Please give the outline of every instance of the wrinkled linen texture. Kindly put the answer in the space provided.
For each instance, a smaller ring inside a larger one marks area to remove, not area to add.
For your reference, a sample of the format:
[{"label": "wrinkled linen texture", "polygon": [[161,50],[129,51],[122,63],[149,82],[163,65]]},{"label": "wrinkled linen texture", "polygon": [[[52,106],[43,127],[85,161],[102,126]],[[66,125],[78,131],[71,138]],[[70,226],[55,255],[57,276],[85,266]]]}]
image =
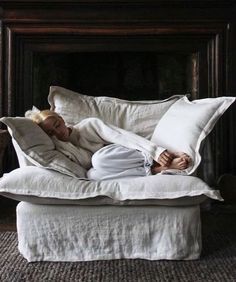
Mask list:
[{"label": "wrinkled linen texture", "polygon": [[123,207],[105,206],[95,207],[63,206],[35,205],[24,202],[20,202],[17,207],[17,225],[19,244],[18,248],[21,253],[29,262],[38,261],[85,261],[130,258],[139,258],[152,260],[163,259],[174,259],[180,260],[198,259],[201,251],[201,227],[199,206],[181,207],[164,207],[160,206],[150,207]]},{"label": "wrinkled linen texture", "polygon": [[42,203],[42,199],[54,200],[58,199],[71,201],[71,204],[79,203],[79,200],[85,200],[94,199],[100,197],[104,197],[111,199],[110,203],[115,203],[128,200],[145,200],[146,204],[150,200],[174,200],[173,205],[178,204],[178,201],[185,198],[185,202],[181,201],[181,204],[194,204],[199,203],[198,196],[208,197],[217,200],[222,200],[220,192],[209,187],[205,182],[198,178],[193,176],[169,175],[154,175],[143,177],[125,178],[121,179],[98,181],[91,181],[74,178],[54,171],[32,166],[19,168],[5,175],[0,181],[0,194],[5,196],[12,197],[23,196],[25,201],[31,201],[31,197],[37,197],[38,203]]},{"label": "wrinkled linen texture", "polygon": [[134,149],[130,149],[116,144],[111,144],[102,148],[95,153],[92,157],[92,168],[87,171],[87,177],[92,180],[101,180],[122,178],[131,177],[137,177],[151,175],[151,167],[153,163],[153,159],[149,155]]},{"label": "wrinkled linen texture", "polygon": [[51,86],[49,95],[48,96],[48,101],[51,107],[51,109],[58,113],[63,117],[67,124],[74,125],[84,119],[92,117],[100,118],[104,121],[112,124],[118,127],[131,131],[144,137],[150,139],[152,135],[156,125],[170,106],[184,95],[175,95],[163,100],[130,101],[120,99],[113,97],[97,97],[85,95],[57,86]]}]

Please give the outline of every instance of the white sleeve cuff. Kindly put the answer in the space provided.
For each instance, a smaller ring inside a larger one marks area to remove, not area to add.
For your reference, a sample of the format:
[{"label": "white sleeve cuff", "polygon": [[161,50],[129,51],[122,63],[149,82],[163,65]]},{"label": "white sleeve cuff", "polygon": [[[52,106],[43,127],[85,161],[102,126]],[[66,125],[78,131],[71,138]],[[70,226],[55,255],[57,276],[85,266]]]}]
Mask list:
[{"label": "white sleeve cuff", "polygon": [[159,156],[167,149],[162,147],[157,147],[157,149],[155,153],[155,158],[153,159],[157,162],[158,162]]}]

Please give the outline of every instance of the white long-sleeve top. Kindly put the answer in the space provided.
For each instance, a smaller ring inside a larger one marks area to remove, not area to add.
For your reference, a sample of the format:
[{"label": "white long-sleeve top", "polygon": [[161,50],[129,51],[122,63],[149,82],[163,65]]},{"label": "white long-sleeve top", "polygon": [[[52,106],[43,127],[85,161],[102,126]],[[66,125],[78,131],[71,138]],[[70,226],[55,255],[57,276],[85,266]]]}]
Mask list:
[{"label": "white long-sleeve top", "polygon": [[[69,142],[56,142],[56,147],[60,150],[68,153],[67,155],[73,160],[78,162],[83,168],[88,169],[91,167],[91,159],[93,154],[100,149],[105,145],[115,143],[131,149],[135,149],[140,151],[151,157],[153,160],[157,161],[160,155],[165,149],[142,137],[133,133],[104,122],[97,118],[88,118],[83,120],[74,126],[70,135]],[[69,145],[70,141],[74,146]]]}]

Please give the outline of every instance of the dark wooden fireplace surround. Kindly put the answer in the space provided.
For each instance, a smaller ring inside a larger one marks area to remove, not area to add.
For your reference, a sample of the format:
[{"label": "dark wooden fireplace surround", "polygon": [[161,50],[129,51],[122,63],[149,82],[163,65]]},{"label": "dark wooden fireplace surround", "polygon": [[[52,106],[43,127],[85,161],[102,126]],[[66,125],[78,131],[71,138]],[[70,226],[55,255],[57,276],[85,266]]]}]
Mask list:
[{"label": "dark wooden fireplace surround", "polygon": [[[130,1],[112,0],[103,1],[97,0],[70,0],[66,1],[56,0],[21,1],[13,0],[1,0],[0,5],[0,103],[0,116],[10,116],[21,115],[32,106],[33,96],[33,78],[34,56],[37,52],[56,53],[116,51],[122,52],[131,51],[149,51],[177,53],[194,55],[195,61],[195,70],[192,81],[191,98],[217,97],[225,95],[236,96],[236,85],[234,75],[236,71],[236,5],[234,1],[207,0],[203,1],[193,0],[157,1],[145,0]],[[230,109],[220,120],[210,136],[214,167],[214,181],[223,173],[236,174],[236,149],[235,104]],[[5,156],[5,171],[11,170],[16,164],[12,163],[12,147]],[[149,99],[144,94],[143,99]]]}]

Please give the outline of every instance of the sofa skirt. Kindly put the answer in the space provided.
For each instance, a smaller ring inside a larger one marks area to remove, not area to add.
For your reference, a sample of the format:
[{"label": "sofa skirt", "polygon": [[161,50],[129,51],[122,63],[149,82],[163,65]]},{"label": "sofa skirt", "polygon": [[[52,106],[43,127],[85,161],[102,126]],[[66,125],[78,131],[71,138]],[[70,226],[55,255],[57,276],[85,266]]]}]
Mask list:
[{"label": "sofa skirt", "polygon": [[200,209],[198,205],[182,207],[150,206],[108,206],[38,205],[25,202],[20,202],[17,207],[17,219],[18,247],[20,252],[29,262],[40,261],[89,261],[94,260],[131,259],[139,259],[158,260],[162,259],[175,260],[185,260],[198,259],[201,252],[201,232]]}]

